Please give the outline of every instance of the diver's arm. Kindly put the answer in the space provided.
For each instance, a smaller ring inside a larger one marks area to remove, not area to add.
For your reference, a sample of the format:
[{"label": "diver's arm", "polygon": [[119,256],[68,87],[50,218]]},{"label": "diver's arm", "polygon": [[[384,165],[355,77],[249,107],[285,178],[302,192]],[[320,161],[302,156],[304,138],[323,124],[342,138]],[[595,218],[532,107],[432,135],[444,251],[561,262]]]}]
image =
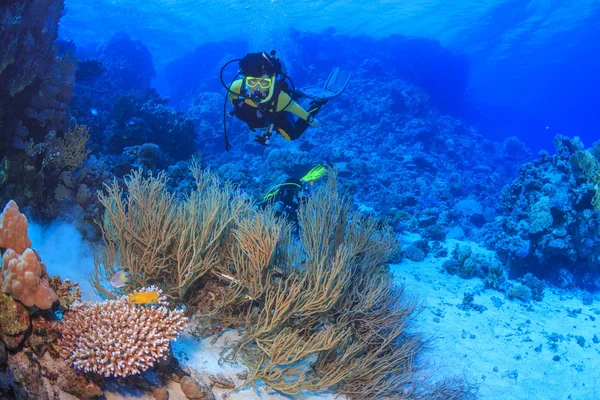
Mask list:
[{"label": "diver's arm", "polygon": [[238,79],[233,82],[230,87],[228,93],[228,98],[231,105],[233,105],[233,101],[239,98],[239,95],[243,81],[242,79]]},{"label": "diver's arm", "polygon": [[293,101],[289,95],[281,90],[279,97],[277,101],[277,111],[281,111],[284,110],[292,113],[296,115],[300,118],[304,120],[308,120],[309,116],[306,110],[303,109],[297,102]]}]

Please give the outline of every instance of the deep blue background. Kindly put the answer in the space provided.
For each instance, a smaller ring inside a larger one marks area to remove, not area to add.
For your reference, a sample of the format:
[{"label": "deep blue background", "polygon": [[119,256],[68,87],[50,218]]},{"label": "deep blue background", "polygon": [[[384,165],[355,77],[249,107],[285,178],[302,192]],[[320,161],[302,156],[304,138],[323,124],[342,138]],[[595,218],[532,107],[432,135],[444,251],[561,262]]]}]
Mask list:
[{"label": "deep blue background", "polygon": [[[546,149],[553,152],[552,138],[557,134],[580,137],[587,147],[598,139],[600,116],[598,103],[600,51],[600,1],[588,0],[575,3],[564,0],[525,1],[517,0],[498,0],[469,5],[457,1],[439,2],[368,3],[375,18],[358,15],[328,15],[328,2],[315,1],[311,10],[297,3],[277,2],[259,2],[250,7],[237,2],[199,3],[196,10],[183,5],[152,2],[123,4],[105,1],[90,4],[74,0],[66,1],[67,13],[61,23],[61,32],[79,45],[88,45],[96,40],[99,44],[118,31],[123,31],[146,44],[152,52],[158,75],[154,85],[163,91],[168,74],[179,75],[180,89],[203,88],[215,90],[219,85],[212,86],[218,70],[213,66],[248,51],[269,50],[273,42],[299,82],[312,83],[312,78],[295,75],[297,63],[314,63],[327,70],[327,58],[352,56],[353,60],[374,58],[384,61],[384,67],[398,70],[401,78],[426,87],[443,111],[462,118],[490,138],[499,139],[516,135],[535,150]],[[414,36],[426,36],[435,42],[424,40],[406,52],[407,47],[392,37],[380,39],[359,35],[362,30],[369,32],[407,31]],[[316,26],[329,20],[349,40],[332,43],[328,29],[319,37],[297,39],[301,32],[311,28],[312,20]],[[439,59],[440,52],[438,39],[450,46],[444,49],[465,58],[464,66]],[[197,69],[198,54],[193,54],[198,42],[213,48],[199,55],[207,60],[205,69]],[[403,19],[412,6],[415,13],[413,19]],[[349,1],[354,10],[368,5]],[[246,43],[232,46],[233,41]],[[394,58],[393,53],[403,56]]]}]

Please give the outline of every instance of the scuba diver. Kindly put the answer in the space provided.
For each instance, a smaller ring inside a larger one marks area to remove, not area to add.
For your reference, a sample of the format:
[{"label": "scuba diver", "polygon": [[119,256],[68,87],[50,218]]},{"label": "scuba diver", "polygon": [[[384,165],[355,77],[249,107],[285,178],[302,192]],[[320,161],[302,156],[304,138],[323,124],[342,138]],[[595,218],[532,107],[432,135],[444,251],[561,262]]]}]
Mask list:
[{"label": "scuba diver", "polygon": [[326,168],[321,165],[317,165],[300,179],[291,177],[287,179],[284,183],[271,187],[268,191],[259,207],[260,208],[272,207],[275,212],[275,216],[286,218],[292,225],[292,232],[297,233],[299,229],[298,210],[312,194],[314,182],[324,176],[326,172]]},{"label": "scuba diver", "polygon": [[[341,94],[349,82],[351,72],[335,68],[323,87],[311,86],[296,90],[294,83],[286,74],[284,66],[279,59],[275,57],[276,52],[272,50],[269,56],[265,53],[250,53],[240,59],[235,59],[228,62],[222,67],[220,75],[221,82],[227,91],[224,107],[224,126],[226,151],[231,149],[227,136],[225,114],[228,102],[233,106],[233,110],[229,114],[245,122],[253,132],[257,129],[265,131],[260,135],[256,135],[254,142],[267,146],[273,133],[279,133],[288,140],[294,140],[299,138],[309,126],[317,127],[319,124],[315,117],[322,107],[328,100]],[[227,65],[239,60],[239,70],[231,84],[227,86],[223,79],[223,72]],[[307,111],[294,100],[307,96],[311,100]],[[292,90],[286,81],[290,81]]]}]

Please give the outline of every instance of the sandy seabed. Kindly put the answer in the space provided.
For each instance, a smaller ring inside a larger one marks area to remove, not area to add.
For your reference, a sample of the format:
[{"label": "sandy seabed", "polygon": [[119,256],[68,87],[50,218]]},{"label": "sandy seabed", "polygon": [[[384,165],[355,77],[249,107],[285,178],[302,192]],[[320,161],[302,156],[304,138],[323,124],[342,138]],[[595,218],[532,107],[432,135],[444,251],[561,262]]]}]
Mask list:
[{"label": "sandy seabed", "polygon": [[[491,289],[483,290],[485,284],[479,279],[467,280],[441,272],[442,258],[428,258],[421,262],[404,261],[391,267],[396,281],[405,284],[406,293],[418,296],[425,309],[415,320],[425,337],[436,337],[425,354],[439,366],[439,372],[463,376],[472,383],[478,383],[478,397],[483,400],[553,399],[588,400],[600,399],[600,344],[594,342],[594,335],[600,337],[599,321],[600,311],[597,297],[591,305],[585,305],[579,296],[558,289],[546,288],[542,302],[525,303],[516,299],[510,299],[503,293]],[[466,312],[458,308],[466,292],[475,294],[473,303],[487,307],[484,312],[470,311]],[[469,242],[475,252],[489,252]],[[445,245],[451,251],[457,241],[448,241]],[[579,336],[583,337],[584,343],[577,340]]]},{"label": "sandy seabed", "polygon": [[[510,299],[503,293],[485,288],[480,278],[467,280],[442,272],[441,266],[445,258],[428,258],[421,262],[405,261],[390,266],[396,282],[405,286],[405,295],[417,297],[424,308],[415,320],[415,329],[432,340],[421,356],[435,373],[434,378],[449,375],[461,376],[478,386],[477,395],[482,400],[542,399],[547,400],[589,400],[600,399],[600,344],[594,342],[594,337],[600,337],[597,318],[600,318],[600,309],[597,298],[592,304],[585,305],[578,295],[551,288],[545,290],[543,301],[526,303],[516,299]],[[173,345],[173,350],[183,369],[200,382],[210,384],[210,376],[224,375],[239,386],[243,383],[242,377],[246,369],[241,365],[219,364],[218,360],[225,343],[236,338],[235,331],[227,331],[215,341],[210,337],[200,341],[185,332]],[[217,400],[255,400],[262,399],[289,400],[290,397],[268,391],[265,387],[249,388],[242,390],[221,389],[214,387],[213,391]],[[151,395],[122,388],[106,392],[106,400],[152,399]],[[485,306],[485,311],[464,311],[458,308],[465,293],[474,293],[474,304]],[[308,393],[302,399],[309,400],[347,399],[331,393],[320,394]],[[168,388],[171,400],[186,399],[177,383],[171,382]],[[490,252],[470,242],[474,252]],[[451,251],[457,242],[448,240],[444,245]],[[405,237],[403,241],[407,244],[416,238]],[[63,399],[73,399],[68,395]]]}]

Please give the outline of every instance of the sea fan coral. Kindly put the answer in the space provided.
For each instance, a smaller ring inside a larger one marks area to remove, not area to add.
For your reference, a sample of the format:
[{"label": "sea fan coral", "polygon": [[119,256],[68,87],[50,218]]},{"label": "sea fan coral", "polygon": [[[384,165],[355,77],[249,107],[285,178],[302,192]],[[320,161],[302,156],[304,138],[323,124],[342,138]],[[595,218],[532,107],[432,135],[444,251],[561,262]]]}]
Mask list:
[{"label": "sea fan coral", "polygon": [[106,377],[115,376],[129,376],[145,371],[157,361],[164,357],[169,349],[169,342],[175,339],[184,328],[187,320],[179,310],[170,311],[163,306],[145,306],[132,303],[125,296],[115,300],[111,300],[100,303],[84,303],[73,307],[65,314],[62,326],[62,335],[58,342],[62,356],[78,370],[97,373]]}]

